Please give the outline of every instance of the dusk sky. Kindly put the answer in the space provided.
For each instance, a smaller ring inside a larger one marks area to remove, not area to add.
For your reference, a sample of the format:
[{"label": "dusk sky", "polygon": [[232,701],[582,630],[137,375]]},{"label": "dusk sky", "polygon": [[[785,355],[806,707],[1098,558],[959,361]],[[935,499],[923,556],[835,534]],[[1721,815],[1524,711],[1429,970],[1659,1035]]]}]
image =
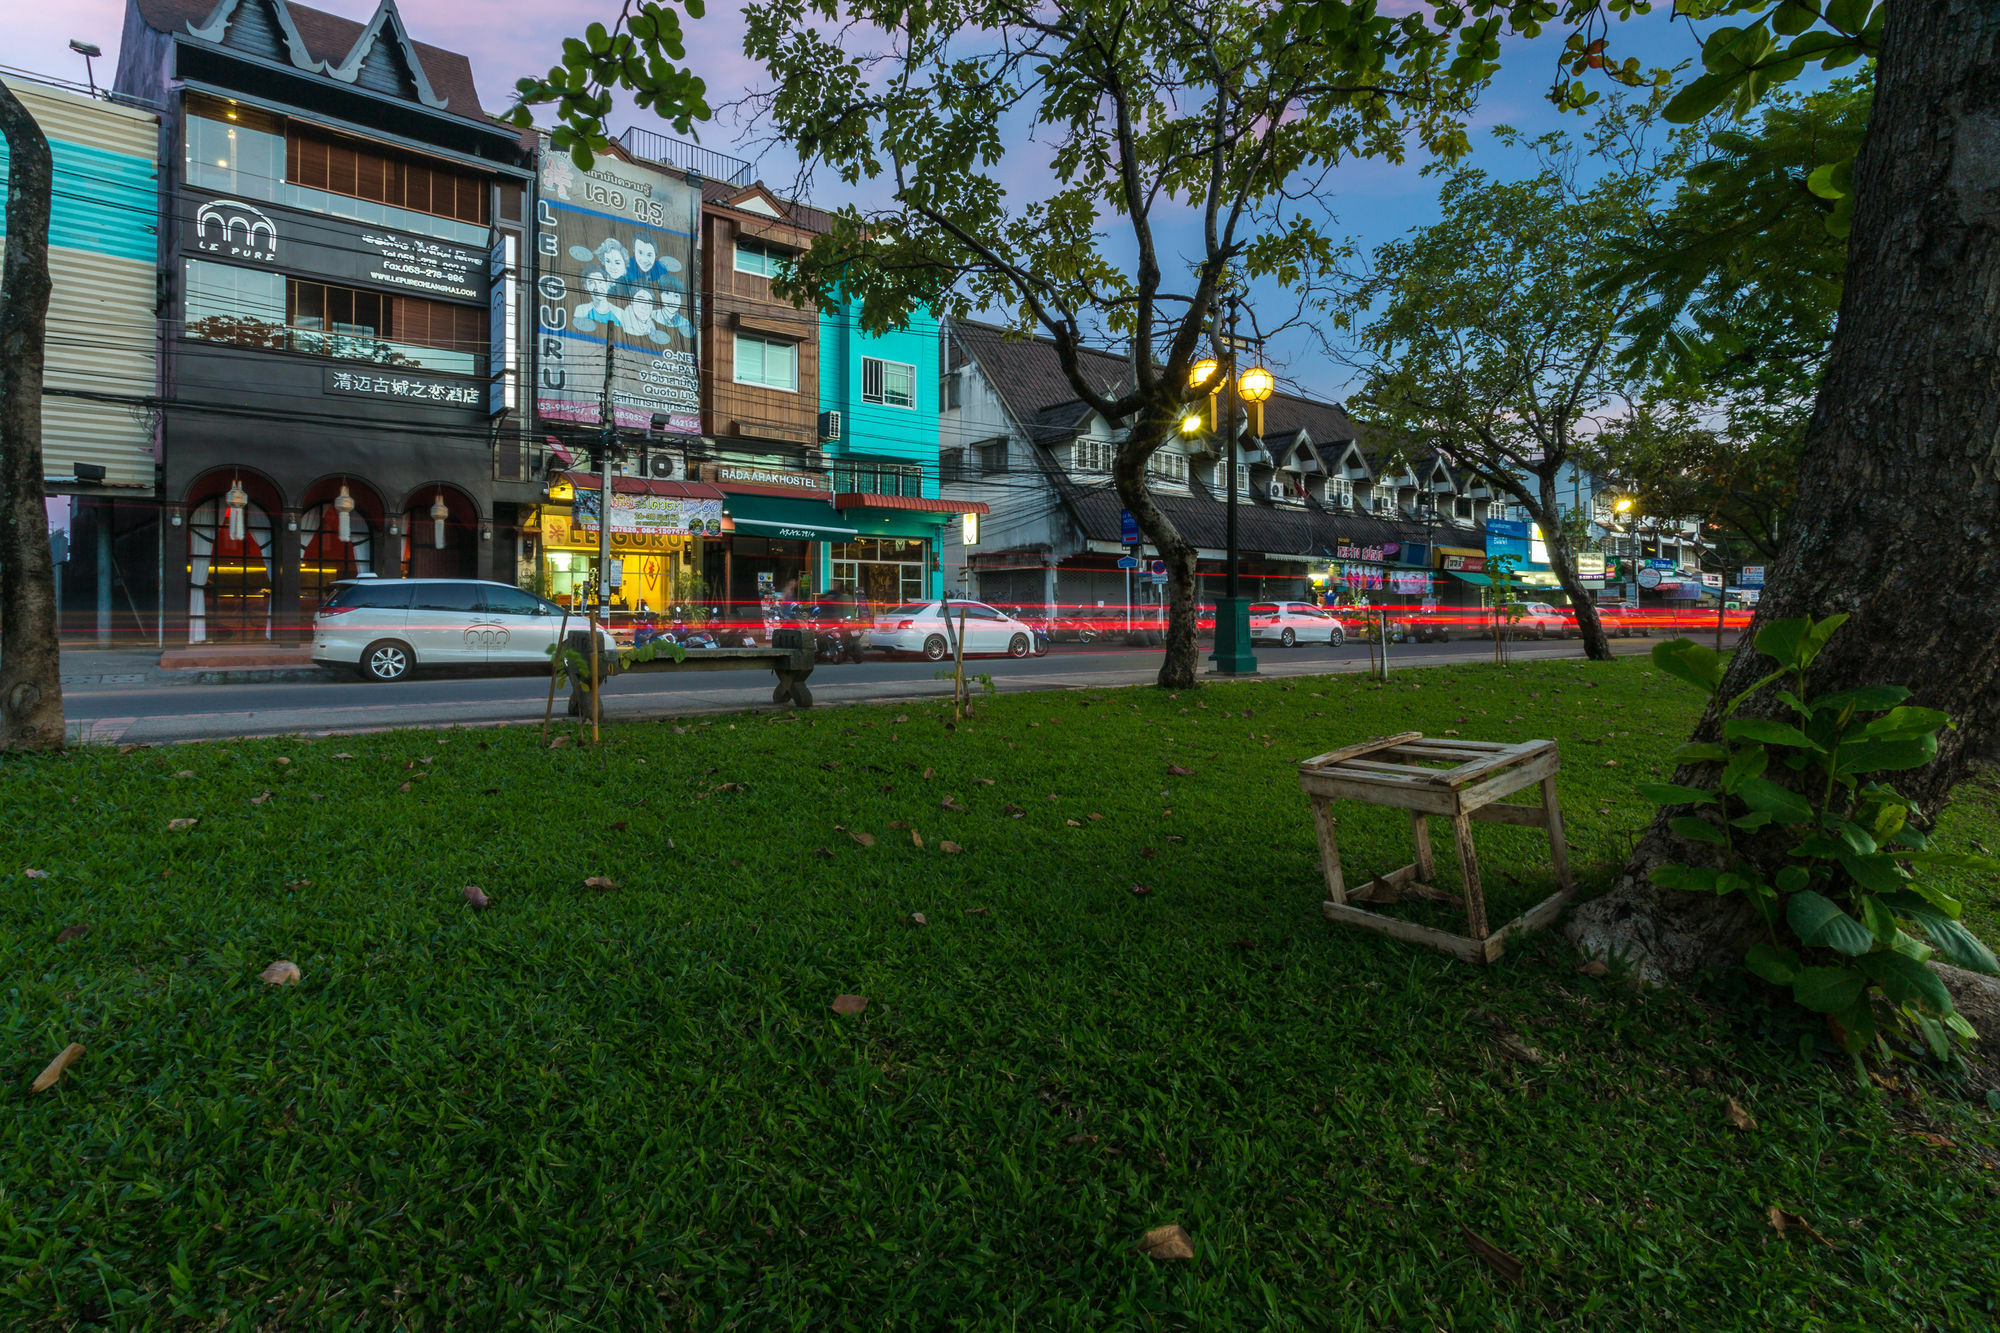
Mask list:
[{"label": "dusk sky", "polygon": [[[611,20],[619,6],[612,0],[554,6],[513,0],[401,0],[399,7],[413,38],[466,53],[472,60],[483,103],[490,112],[506,107],[516,78],[545,68],[559,51],[560,41],[594,20]],[[64,5],[13,4],[2,26],[6,66],[81,80],[84,62],[66,47],[71,38],[97,43],[106,54],[96,65],[99,81],[110,83],[125,6],[123,0],[70,0]],[[1366,250],[1436,217],[1436,182],[1419,177],[1420,160],[1397,166],[1372,161],[1349,164],[1338,171],[1336,215],[1327,226],[1336,235],[1355,237]],[[1544,99],[1562,39],[1556,32],[1535,41],[1511,43],[1500,75],[1477,111],[1474,161],[1499,175],[1525,174],[1525,163],[1494,146],[1484,130],[1503,122],[1533,132],[1581,124],[1575,117],[1559,117]],[[742,55],[740,10],[716,4],[704,19],[690,23],[690,62],[707,80],[711,104],[725,102],[762,83],[762,71]],[[1350,374],[1323,360],[1305,339],[1288,339],[1271,349],[1274,368],[1299,389],[1315,397],[1341,398]],[[1673,64],[1695,57],[1697,46],[1685,28],[1656,16],[1615,31],[1621,50],[1649,64]],[[796,164],[780,149],[757,150],[739,142],[740,127],[711,123],[700,134],[704,146],[754,159],[765,179],[781,190],[793,180]],[[324,0],[317,7],[365,22],[375,9],[368,0]],[[1041,168],[1041,155],[1030,152],[1016,168],[1024,188]],[[824,187],[811,202],[829,206],[850,201],[845,195]],[[646,118],[613,122],[645,124],[665,131],[664,124]]]}]

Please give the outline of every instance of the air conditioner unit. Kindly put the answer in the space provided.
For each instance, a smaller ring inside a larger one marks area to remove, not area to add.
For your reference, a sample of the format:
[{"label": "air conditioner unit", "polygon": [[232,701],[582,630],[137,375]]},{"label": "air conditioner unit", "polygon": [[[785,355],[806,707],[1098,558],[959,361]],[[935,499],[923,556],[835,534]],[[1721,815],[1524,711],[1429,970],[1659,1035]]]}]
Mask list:
[{"label": "air conditioner unit", "polygon": [[818,418],[820,439],[823,443],[842,440],[843,414],[838,410],[821,412]]},{"label": "air conditioner unit", "polygon": [[1287,488],[1285,482],[1273,480],[1267,483],[1267,493],[1269,498],[1276,500],[1285,498],[1287,494]]},{"label": "air conditioner unit", "polygon": [[649,452],[646,462],[646,475],[652,479],[667,480],[685,479],[688,472],[684,454],[678,451],[656,449]]}]

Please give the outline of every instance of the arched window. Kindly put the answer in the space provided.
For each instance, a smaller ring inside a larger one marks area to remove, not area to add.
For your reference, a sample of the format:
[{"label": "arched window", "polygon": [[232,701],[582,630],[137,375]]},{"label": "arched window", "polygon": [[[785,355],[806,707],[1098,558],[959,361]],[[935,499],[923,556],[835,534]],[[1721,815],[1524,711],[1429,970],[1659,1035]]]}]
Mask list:
[{"label": "arched window", "polygon": [[242,538],[235,537],[226,499],[214,496],[198,505],[189,517],[189,642],[270,638],[273,576],[273,532],[269,513],[252,501],[245,505]]}]

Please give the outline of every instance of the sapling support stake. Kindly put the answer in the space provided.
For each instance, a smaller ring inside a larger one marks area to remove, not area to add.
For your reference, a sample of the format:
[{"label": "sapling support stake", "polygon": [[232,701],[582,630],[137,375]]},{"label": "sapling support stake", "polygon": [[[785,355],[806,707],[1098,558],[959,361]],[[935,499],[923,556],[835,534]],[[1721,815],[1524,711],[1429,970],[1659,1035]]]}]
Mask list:
[{"label": "sapling support stake", "polygon": [[565,605],[560,629],[556,641],[556,652],[552,654],[549,687],[542,732],[542,740],[546,745],[551,720],[556,682],[562,670],[563,660],[562,654],[566,651],[566,631],[570,608]]}]

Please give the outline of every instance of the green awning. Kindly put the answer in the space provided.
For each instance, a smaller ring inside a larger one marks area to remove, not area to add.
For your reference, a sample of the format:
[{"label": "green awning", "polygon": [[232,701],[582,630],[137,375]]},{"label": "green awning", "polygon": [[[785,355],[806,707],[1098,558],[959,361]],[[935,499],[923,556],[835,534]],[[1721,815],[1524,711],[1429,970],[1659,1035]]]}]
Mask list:
[{"label": "green awning", "polygon": [[856,534],[855,527],[840,522],[840,515],[823,501],[744,494],[729,494],[722,507],[740,534],[791,540],[823,541],[852,539]]},{"label": "green awning", "polygon": [[1489,576],[1477,573],[1469,573],[1457,571],[1448,571],[1455,578],[1472,585],[1484,587],[1492,585],[1493,581]]}]

